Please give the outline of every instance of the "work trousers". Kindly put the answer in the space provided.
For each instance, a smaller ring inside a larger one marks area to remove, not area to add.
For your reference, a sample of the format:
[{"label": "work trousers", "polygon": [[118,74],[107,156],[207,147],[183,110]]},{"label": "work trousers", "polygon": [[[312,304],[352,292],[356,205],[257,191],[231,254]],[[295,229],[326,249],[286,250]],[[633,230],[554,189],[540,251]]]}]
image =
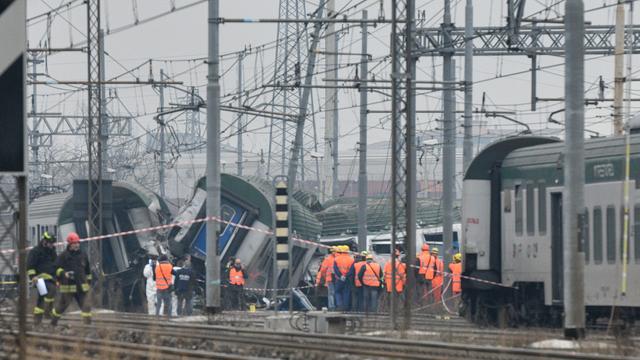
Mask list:
[{"label": "work trousers", "polygon": [[442,294],[443,284],[444,282],[442,277],[436,277],[431,281],[432,289],[432,293],[434,301],[434,303],[438,303],[442,301]]},{"label": "work trousers", "polygon": [[177,296],[177,315],[189,316],[192,315],[192,294],[186,293],[178,293]]},{"label": "work trousers", "polygon": [[231,294],[232,301],[231,304],[232,309],[242,310],[242,311],[246,310],[244,291],[243,285],[236,285],[230,284],[229,287]]},{"label": "work trousers", "polygon": [[156,314],[156,309],[157,295],[155,290],[152,291],[148,290],[146,292],[148,312],[149,315],[153,315]]},{"label": "work trousers", "polygon": [[49,280],[45,280],[46,290],[47,288],[47,294],[43,296],[38,293],[36,288],[36,292],[38,295],[37,301],[33,311],[34,317],[34,322],[37,324],[41,322],[44,315],[49,316],[53,308],[56,292],[56,286],[54,282]]},{"label": "work trousers", "polygon": [[417,305],[425,305],[430,303],[430,294],[429,292],[431,288],[431,282],[426,280],[423,274],[418,274],[416,281],[416,288],[415,301]]},{"label": "work trousers", "polygon": [[74,299],[81,311],[81,315],[85,323],[90,323],[92,315],[91,310],[91,302],[89,292],[77,291],[75,292],[61,292],[59,293],[53,310],[51,314],[52,318],[52,324],[56,324],[59,319]]},{"label": "work trousers", "polygon": [[361,289],[362,289],[362,311],[369,313],[376,313],[378,310],[378,306],[379,288],[377,287],[368,286],[364,285]]},{"label": "work trousers", "polygon": [[351,296],[349,283],[346,281],[342,281],[337,279],[333,282],[335,285],[335,306],[338,311],[348,311],[350,306],[350,300]]},{"label": "work trousers", "polygon": [[357,312],[362,312],[364,311],[363,298],[363,286],[354,286],[353,289],[354,290],[353,303],[351,310]]},{"label": "work trousers", "polygon": [[334,311],[336,307],[335,298],[335,287],[333,282],[329,282],[327,285],[328,293],[327,297],[328,299],[328,310],[333,311]]},{"label": "work trousers", "polygon": [[[383,295],[384,299],[381,306],[381,310],[386,311],[390,311],[391,307],[391,301],[392,293],[387,291],[384,291]],[[396,309],[400,311],[403,307],[404,301],[404,292],[399,292],[401,293],[397,293],[396,302]]]},{"label": "work trousers", "polygon": [[168,289],[164,289],[162,290],[158,289],[157,292],[156,312],[156,316],[160,316],[160,311],[164,304],[163,312],[166,316],[170,317],[172,314],[172,292]]}]

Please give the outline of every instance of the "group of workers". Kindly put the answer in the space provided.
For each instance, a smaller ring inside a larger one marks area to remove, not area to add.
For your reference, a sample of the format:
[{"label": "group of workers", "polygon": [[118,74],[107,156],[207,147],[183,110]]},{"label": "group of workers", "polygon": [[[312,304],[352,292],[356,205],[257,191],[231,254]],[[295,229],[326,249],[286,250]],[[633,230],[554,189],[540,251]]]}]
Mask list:
[{"label": "group of workers", "polygon": [[191,267],[191,259],[189,255],[179,259],[175,265],[170,261],[167,255],[164,254],[159,256],[151,256],[148,264],[146,264],[143,270],[143,275],[146,279],[146,290],[148,314],[158,316],[162,313],[166,316],[173,316],[192,315],[193,304],[193,297],[195,285],[195,276]]},{"label": "group of workers", "polygon": [[[407,260],[401,258],[401,253],[399,249],[395,249],[396,261],[394,271],[391,259],[381,266],[370,253],[364,251],[352,257],[350,248],[346,245],[331,246],[330,253],[323,259],[316,277],[316,287],[325,286],[328,292],[328,309],[341,311],[378,312],[378,300],[384,288],[388,296],[392,291],[392,277],[395,272],[395,291],[403,297],[407,280]],[[423,244],[421,250],[412,266],[416,273],[417,302],[433,303],[441,301],[445,274],[443,261],[438,257],[439,250],[435,247],[430,250],[429,244]],[[461,294],[462,254],[456,253],[453,257],[453,262],[449,264],[449,271],[452,279],[451,284],[453,295]]]},{"label": "group of workers", "polygon": [[30,280],[37,290],[38,296],[33,312],[34,316],[34,323],[38,326],[42,321],[44,316],[50,317],[52,325],[56,325],[64,312],[74,299],[81,311],[81,315],[85,323],[90,324],[92,315],[91,310],[91,302],[89,294],[92,276],[87,255],[80,250],[80,238],[77,233],[71,232],[66,239],[66,249],[58,255],[55,248],[56,242],[56,237],[45,232],[37,245],[29,252],[27,260],[27,274]]}]

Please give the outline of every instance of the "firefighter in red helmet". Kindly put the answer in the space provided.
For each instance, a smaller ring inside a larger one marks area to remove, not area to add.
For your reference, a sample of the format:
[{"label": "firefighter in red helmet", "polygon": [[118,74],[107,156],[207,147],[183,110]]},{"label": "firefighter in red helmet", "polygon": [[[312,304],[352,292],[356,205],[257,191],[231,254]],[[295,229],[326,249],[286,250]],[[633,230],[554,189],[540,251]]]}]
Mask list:
[{"label": "firefighter in red helmet", "polygon": [[64,252],[59,255],[56,264],[56,276],[60,285],[58,297],[52,312],[52,325],[56,325],[62,315],[74,298],[81,310],[81,315],[85,323],[90,324],[92,315],[89,295],[91,276],[89,261],[87,255],[80,250],[80,239],[77,233],[72,232],[66,237],[67,247]]}]

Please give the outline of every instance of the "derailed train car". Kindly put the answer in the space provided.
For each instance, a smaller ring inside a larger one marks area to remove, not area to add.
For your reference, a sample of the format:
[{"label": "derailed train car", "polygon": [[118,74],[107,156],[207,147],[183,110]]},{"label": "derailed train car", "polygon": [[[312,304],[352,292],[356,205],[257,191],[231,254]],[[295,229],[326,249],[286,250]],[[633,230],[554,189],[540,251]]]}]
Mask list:
[{"label": "derailed train car", "polygon": [[[270,233],[273,228],[273,216],[275,188],[266,181],[254,178],[243,178],[228,174],[221,174],[221,216],[227,223],[220,223],[220,235],[218,241],[218,249],[222,266],[221,273],[225,274],[225,265],[232,258],[240,258],[245,266],[249,276],[245,288],[260,289],[251,291],[258,299],[268,294],[268,288],[284,288],[288,286],[288,273],[282,270],[278,275],[278,283],[274,285],[272,280],[273,256],[273,242]],[[194,268],[201,278],[205,278],[204,263],[206,255],[206,222],[197,222],[187,225],[174,227],[169,234],[168,243],[171,253],[178,258],[187,254],[191,255]],[[321,233],[322,224],[309,209],[290,196],[292,233],[299,238],[315,241]],[[299,284],[309,280],[307,272],[308,265],[317,247],[313,243],[291,241],[292,284]],[[183,208],[175,219],[176,223],[205,218],[206,214],[206,178],[201,178],[197,183],[191,199]]]},{"label": "derailed train car", "polygon": [[[106,294],[104,304],[109,307],[120,310],[137,310],[144,302],[144,284],[140,276],[149,254],[157,254],[157,247],[160,234],[156,231],[148,231],[130,235],[111,237],[101,241],[102,247],[102,263],[101,269],[105,277]],[[138,185],[122,182],[113,182],[111,188],[111,204],[108,218],[103,222],[104,234],[110,234],[153,227],[167,223],[170,217],[169,209],[163,199],[156,194]],[[29,241],[34,246],[45,231],[54,234],[62,241],[71,231],[76,232],[83,238],[87,237],[86,210],[80,211],[82,207],[86,208],[86,203],[74,203],[72,192],[40,196],[29,207]],[[87,243],[81,246],[86,249]]]}]

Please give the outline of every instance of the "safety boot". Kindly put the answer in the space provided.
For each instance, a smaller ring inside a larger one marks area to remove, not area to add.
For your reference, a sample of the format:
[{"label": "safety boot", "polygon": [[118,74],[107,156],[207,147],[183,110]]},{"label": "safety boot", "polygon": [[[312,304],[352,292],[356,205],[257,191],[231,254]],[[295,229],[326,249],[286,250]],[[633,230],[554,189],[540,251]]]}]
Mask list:
[{"label": "safety boot", "polygon": [[52,316],[51,319],[51,324],[52,326],[56,326],[58,323],[59,317],[55,316]]},{"label": "safety boot", "polygon": [[34,320],[34,325],[36,325],[36,326],[41,324],[43,317],[43,315],[41,314],[35,314],[34,317],[33,322]]},{"label": "safety boot", "polygon": [[86,325],[90,325],[92,322],[92,318],[90,317],[84,317],[83,319],[83,323]]}]

